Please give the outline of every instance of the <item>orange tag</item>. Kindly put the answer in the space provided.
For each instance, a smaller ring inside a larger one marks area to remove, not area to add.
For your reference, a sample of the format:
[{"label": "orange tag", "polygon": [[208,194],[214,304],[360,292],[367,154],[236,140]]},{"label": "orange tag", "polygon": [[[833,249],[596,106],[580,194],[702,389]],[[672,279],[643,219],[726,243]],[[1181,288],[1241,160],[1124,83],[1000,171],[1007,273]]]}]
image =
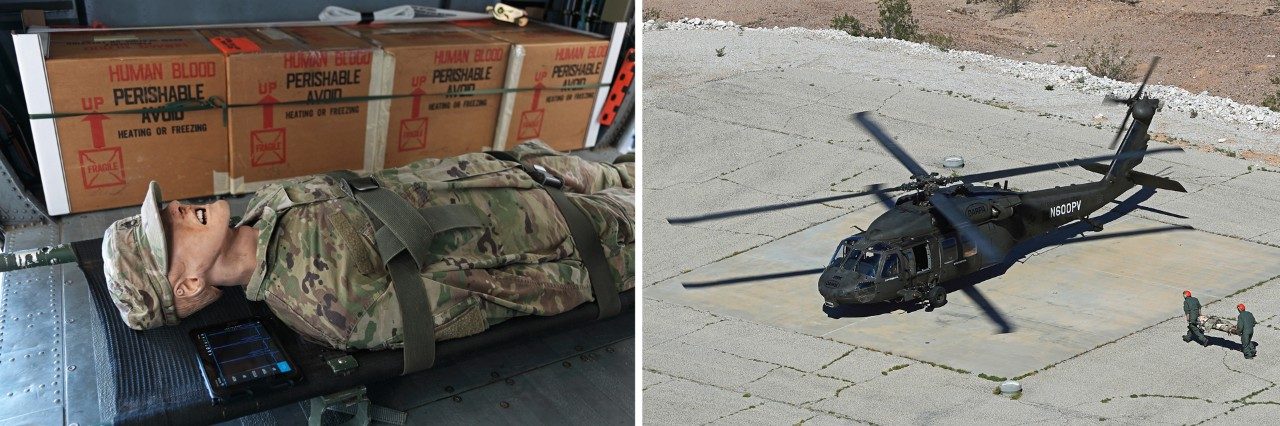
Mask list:
[{"label": "orange tag", "polygon": [[253,53],[261,51],[261,47],[246,37],[215,37],[209,39],[212,44],[226,55],[245,53]]}]

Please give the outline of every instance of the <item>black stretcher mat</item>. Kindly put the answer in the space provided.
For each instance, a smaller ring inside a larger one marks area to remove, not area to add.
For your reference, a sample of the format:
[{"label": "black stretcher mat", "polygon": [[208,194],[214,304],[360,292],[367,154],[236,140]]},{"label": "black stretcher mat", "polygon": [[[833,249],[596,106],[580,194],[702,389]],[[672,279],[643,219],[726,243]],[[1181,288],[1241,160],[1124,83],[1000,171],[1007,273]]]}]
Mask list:
[{"label": "black stretcher mat", "polygon": [[[97,370],[102,418],[116,423],[177,424],[213,423],[399,376],[404,364],[400,350],[354,352],[359,367],[345,375],[336,375],[325,361],[344,353],[308,342],[285,327],[278,327],[281,344],[303,373],[304,382],[291,388],[215,406],[209,398],[189,335],[192,329],[253,316],[272,316],[264,303],[247,301],[240,288],[224,288],[220,299],[174,326],[142,331],[130,330],[121,320],[106,289],[101,254],[101,239],[73,243],[79,265],[87,279],[94,308],[98,316],[94,347]],[[440,342],[437,346],[437,360],[434,369],[446,368],[472,351],[520,340],[541,338],[544,334],[595,321],[599,309],[593,302],[556,316],[515,318],[499,324],[477,335]],[[620,294],[624,309],[620,315],[634,315],[634,289]]]}]

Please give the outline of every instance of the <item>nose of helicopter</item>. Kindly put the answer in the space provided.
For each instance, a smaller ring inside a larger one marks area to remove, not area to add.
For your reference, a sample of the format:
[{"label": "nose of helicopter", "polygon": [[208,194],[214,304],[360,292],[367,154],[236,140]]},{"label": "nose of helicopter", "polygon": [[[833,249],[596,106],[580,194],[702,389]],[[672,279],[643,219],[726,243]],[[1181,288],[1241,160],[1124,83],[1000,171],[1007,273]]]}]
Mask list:
[{"label": "nose of helicopter", "polygon": [[859,277],[847,277],[827,271],[819,278],[818,289],[820,294],[828,304],[863,303],[869,302],[876,294],[876,284]]}]

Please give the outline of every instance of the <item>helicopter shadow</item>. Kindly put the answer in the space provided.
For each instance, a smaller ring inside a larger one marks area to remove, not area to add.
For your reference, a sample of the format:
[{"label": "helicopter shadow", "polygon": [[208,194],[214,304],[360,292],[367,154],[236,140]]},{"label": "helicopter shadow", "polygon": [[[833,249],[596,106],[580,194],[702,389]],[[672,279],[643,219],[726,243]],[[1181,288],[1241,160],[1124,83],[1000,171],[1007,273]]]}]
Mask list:
[{"label": "helicopter shadow", "polygon": [[[1015,264],[1032,253],[1051,246],[1144,234],[1187,229],[1192,228],[1174,225],[1145,229],[1084,236],[1085,231],[1094,231],[1093,225],[1082,222],[1075,222],[1016,245],[1009,251],[1001,262],[970,274],[940,283],[949,294],[959,291],[964,294],[976,305],[1000,328],[999,333],[1010,333],[1016,328],[978,289],[977,284],[1002,276]],[[824,311],[830,318],[868,317],[901,310],[912,312],[922,309],[932,312],[932,307],[926,308],[926,303],[919,301],[859,305],[842,305],[834,307],[824,307]],[[1103,225],[1121,218],[1136,210],[1142,210],[1183,219],[1188,218],[1174,213],[1139,205],[1151,198],[1157,192],[1151,188],[1143,187],[1138,191],[1122,201],[1112,202],[1118,205],[1106,213],[1091,218],[1094,224]]]}]

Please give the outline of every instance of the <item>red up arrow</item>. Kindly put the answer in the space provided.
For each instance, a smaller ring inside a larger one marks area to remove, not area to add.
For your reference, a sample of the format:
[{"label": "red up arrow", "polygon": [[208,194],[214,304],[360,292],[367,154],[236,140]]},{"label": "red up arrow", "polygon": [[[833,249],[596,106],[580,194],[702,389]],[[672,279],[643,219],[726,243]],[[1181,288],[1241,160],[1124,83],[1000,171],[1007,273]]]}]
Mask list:
[{"label": "red up arrow", "polygon": [[421,98],[426,92],[419,87],[414,89],[411,93],[413,96],[413,101],[411,113],[411,118],[418,118],[420,113],[420,108]]},{"label": "red up arrow", "polygon": [[90,122],[91,129],[92,141],[94,148],[105,148],[105,142],[102,121],[110,118],[100,113],[92,113],[85,116],[86,117],[81,120]]},{"label": "red up arrow", "polygon": [[538,110],[539,103],[541,96],[542,91],[545,87],[540,80],[534,85],[533,96],[533,100],[529,111],[534,111]]},{"label": "red up arrow", "polygon": [[259,104],[262,105],[263,117],[263,128],[268,129],[273,128],[273,105],[279,101],[273,97],[269,93],[260,100]]}]

